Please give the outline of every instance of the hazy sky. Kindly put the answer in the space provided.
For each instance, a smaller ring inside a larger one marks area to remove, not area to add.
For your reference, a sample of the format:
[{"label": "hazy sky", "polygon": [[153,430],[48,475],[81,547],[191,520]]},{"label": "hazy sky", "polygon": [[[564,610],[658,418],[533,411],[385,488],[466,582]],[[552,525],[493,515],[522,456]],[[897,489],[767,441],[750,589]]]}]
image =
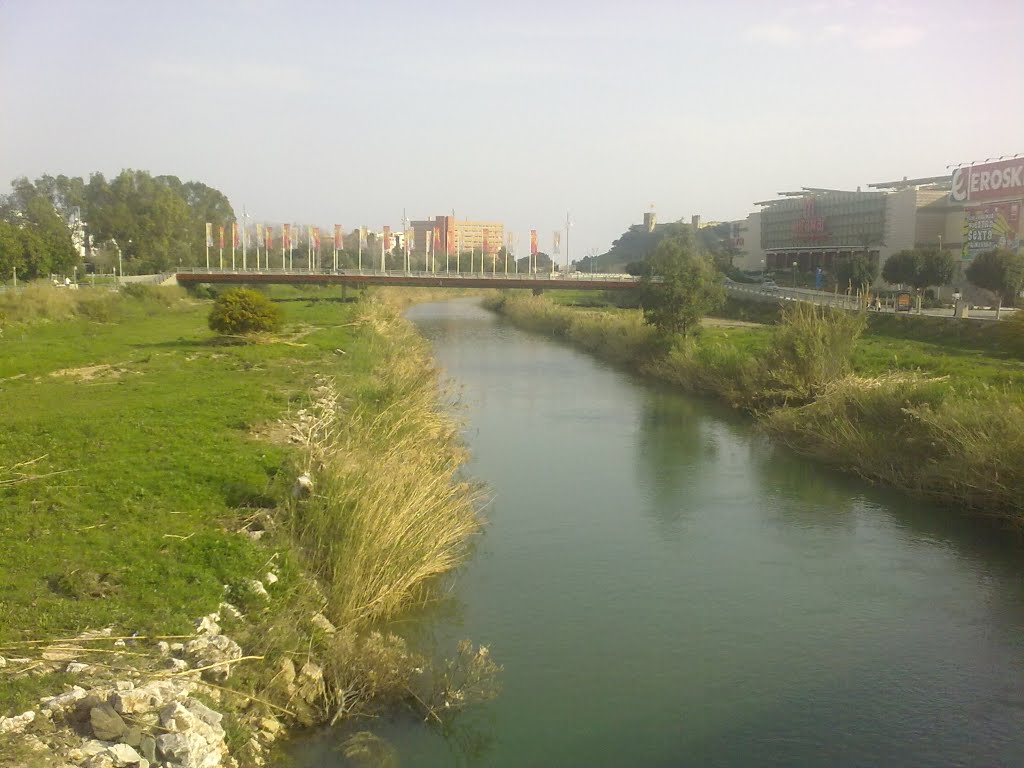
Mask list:
[{"label": "hazy sky", "polygon": [[400,227],[403,207],[412,219],[442,214],[502,220],[524,239],[530,226],[540,230],[542,250],[572,211],[571,257],[602,250],[653,203],[662,222],[699,213],[714,220],[741,218],[777,191],[808,186],[853,188],[871,182],[944,173],[947,165],[1024,151],[1024,2],[1017,0],[874,2],[589,1],[247,2],[0,0],[0,185],[19,175],[113,173],[127,167],[202,181],[225,192],[235,207],[266,221]]}]

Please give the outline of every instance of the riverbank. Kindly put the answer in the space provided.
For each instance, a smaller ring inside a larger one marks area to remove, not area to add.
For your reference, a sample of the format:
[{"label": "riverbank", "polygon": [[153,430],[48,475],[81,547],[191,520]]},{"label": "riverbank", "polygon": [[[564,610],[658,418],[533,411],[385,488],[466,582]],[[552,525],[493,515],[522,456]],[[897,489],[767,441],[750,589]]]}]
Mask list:
[{"label": "riverbank", "polygon": [[850,314],[824,324],[807,317],[797,324],[705,328],[696,339],[678,340],[668,350],[635,309],[565,307],[543,297],[509,294],[485,302],[518,326],[560,338],[622,366],[694,393],[710,396],[751,413],[769,433],[799,452],[875,482],[1007,521],[1018,528],[1024,520],[1024,395],[1024,364],[1010,352],[999,357],[979,350],[980,342],[958,349],[948,344],[893,337],[853,327]]},{"label": "riverbank", "polygon": [[[407,608],[436,599],[441,580],[459,564],[479,527],[476,490],[456,476],[463,457],[454,424],[437,403],[438,376],[426,346],[395,309],[372,297],[346,303],[333,291],[274,291],[285,312],[285,331],[247,343],[219,338],[205,328],[209,305],[160,288],[116,294],[39,289],[27,292],[32,306],[6,304],[0,340],[0,394],[7,405],[0,441],[0,537],[4,554],[0,580],[0,715],[39,714],[0,737],[0,764],[45,765],[54,757],[32,745],[70,750],[68,733],[103,739],[81,716],[79,700],[43,712],[38,701],[74,688],[96,692],[86,716],[121,690],[170,679],[190,682],[190,690],[163,697],[156,709],[196,699],[221,711],[224,752],[241,765],[255,764],[283,729],[406,706],[426,719],[466,702],[455,679],[472,681],[485,696],[496,669],[485,650],[463,644],[440,666],[384,627]],[[159,727],[162,713],[151,708],[136,724],[145,732]],[[198,652],[196,644],[226,652],[214,660]]]}]

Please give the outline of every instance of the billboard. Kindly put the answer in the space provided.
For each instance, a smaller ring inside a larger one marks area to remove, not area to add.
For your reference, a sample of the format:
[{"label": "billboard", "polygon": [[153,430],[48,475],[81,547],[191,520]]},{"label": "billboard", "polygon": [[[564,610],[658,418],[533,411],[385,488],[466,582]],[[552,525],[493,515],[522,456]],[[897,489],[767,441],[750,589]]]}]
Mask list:
[{"label": "billboard", "polygon": [[950,201],[956,203],[1001,200],[1024,197],[1024,158],[1018,158],[956,168],[952,175],[952,185],[950,193]]},{"label": "billboard", "polygon": [[1020,235],[1021,200],[1012,201],[965,208],[962,255],[963,260],[973,260],[979,253],[998,248],[1015,251],[1021,248]]}]

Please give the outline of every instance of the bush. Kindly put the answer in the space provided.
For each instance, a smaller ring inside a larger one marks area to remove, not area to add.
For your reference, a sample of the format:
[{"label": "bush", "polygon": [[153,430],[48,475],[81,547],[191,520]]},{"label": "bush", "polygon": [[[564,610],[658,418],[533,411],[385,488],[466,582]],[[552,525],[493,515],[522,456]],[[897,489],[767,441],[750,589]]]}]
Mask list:
[{"label": "bush", "polygon": [[214,331],[225,334],[240,335],[275,331],[280,327],[282,318],[280,308],[273,304],[263,293],[250,289],[241,288],[228,291],[217,298],[208,318],[208,325]]}]

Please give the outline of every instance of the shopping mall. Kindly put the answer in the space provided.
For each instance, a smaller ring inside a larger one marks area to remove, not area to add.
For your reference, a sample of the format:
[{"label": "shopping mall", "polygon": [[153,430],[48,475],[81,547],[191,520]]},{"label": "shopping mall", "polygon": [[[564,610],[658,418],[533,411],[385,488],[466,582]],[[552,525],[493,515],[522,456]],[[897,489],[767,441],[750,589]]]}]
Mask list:
[{"label": "shopping mall", "polygon": [[877,256],[881,263],[897,251],[930,245],[957,251],[965,264],[982,252],[995,247],[1017,249],[1021,247],[1021,204],[1024,197],[1024,154],[960,166],[947,175],[873,183],[853,191],[806,187],[755,204],[761,209],[735,224],[734,242],[741,253],[733,262],[744,271],[755,272],[796,268],[801,271],[832,268],[837,261],[852,254],[865,252]]}]

